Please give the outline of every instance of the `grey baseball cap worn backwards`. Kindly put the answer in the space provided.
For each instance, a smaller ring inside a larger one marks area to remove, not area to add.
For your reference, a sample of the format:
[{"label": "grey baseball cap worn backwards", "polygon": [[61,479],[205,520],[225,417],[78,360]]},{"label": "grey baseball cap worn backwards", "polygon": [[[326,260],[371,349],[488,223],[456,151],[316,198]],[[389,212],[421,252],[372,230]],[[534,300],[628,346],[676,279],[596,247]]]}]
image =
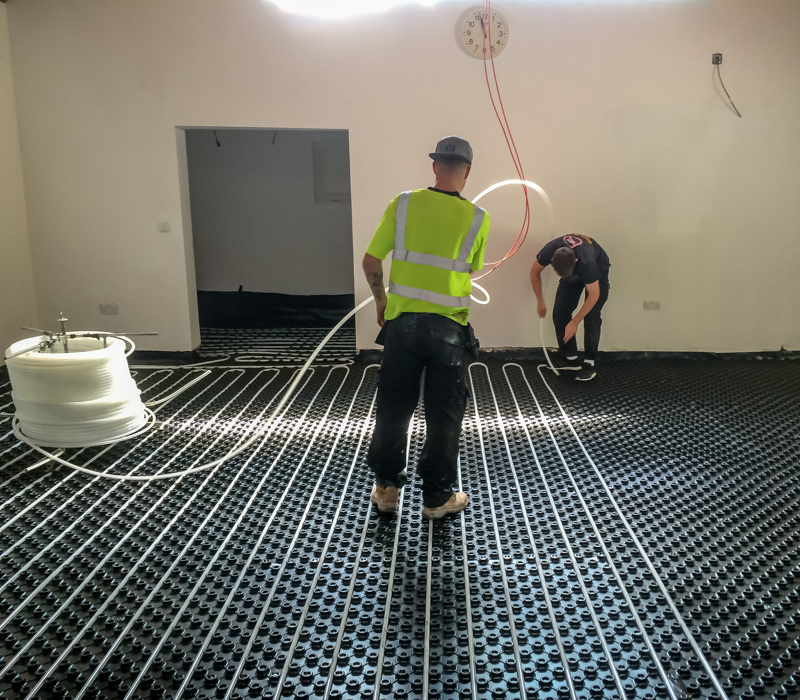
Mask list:
[{"label": "grey baseball cap worn backwards", "polygon": [[456,136],[450,136],[442,139],[438,142],[434,153],[428,155],[434,160],[441,158],[445,158],[462,161],[471,165],[473,158],[473,151],[468,141]]}]

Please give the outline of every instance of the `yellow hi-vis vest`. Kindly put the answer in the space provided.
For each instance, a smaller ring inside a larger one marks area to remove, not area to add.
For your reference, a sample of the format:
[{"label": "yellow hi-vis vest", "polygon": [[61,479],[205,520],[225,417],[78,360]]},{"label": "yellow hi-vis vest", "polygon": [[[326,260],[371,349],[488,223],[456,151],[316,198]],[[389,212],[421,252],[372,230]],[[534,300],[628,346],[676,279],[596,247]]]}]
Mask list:
[{"label": "yellow hi-vis vest", "polygon": [[486,213],[482,208],[475,206],[474,217],[469,229],[458,234],[461,243],[457,257],[453,259],[420,251],[408,250],[406,246],[406,232],[409,204],[412,192],[408,191],[399,196],[396,215],[393,260],[413,264],[413,267],[403,274],[402,284],[394,280],[390,282],[389,293],[409,299],[423,301],[447,307],[470,307],[470,296],[452,296],[432,291],[426,282],[431,281],[431,268],[449,271],[450,275],[468,277],[472,267],[467,261],[483,224]]}]

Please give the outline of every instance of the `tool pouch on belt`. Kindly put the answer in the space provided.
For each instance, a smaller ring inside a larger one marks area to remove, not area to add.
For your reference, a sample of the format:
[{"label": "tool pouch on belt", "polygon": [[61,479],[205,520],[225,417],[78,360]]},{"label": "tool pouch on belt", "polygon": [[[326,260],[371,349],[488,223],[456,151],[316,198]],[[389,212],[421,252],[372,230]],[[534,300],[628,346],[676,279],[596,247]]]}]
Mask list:
[{"label": "tool pouch on belt", "polygon": [[468,324],[465,329],[466,343],[467,350],[475,360],[479,360],[480,342],[476,337],[472,325]]},{"label": "tool pouch on belt", "polygon": [[392,320],[385,322],[380,331],[374,342],[378,345],[384,346],[389,326]]}]

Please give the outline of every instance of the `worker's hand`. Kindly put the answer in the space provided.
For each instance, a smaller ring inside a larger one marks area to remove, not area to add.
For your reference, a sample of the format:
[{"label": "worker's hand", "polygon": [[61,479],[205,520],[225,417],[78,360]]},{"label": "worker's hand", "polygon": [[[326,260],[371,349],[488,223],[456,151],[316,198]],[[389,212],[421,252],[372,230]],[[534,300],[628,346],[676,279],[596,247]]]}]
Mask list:
[{"label": "worker's hand", "polygon": [[380,327],[383,327],[385,323],[384,315],[388,299],[384,294],[383,300],[376,301],[377,322]]},{"label": "worker's hand", "polygon": [[546,318],[547,309],[546,305],[543,299],[538,299],[538,314],[540,318]]},{"label": "worker's hand", "polygon": [[564,340],[565,343],[569,342],[576,334],[578,329],[579,322],[573,319],[566,327],[565,331]]}]

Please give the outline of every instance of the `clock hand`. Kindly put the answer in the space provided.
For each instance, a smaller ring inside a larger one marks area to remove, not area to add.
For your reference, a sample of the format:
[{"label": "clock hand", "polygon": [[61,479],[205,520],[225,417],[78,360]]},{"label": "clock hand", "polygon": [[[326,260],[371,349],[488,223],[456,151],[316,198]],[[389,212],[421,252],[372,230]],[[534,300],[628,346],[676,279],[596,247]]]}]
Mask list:
[{"label": "clock hand", "polygon": [[480,21],[481,23],[484,36],[484,38],[487,38],[487,36],[484,22],[481,14],[480,19]]}]

